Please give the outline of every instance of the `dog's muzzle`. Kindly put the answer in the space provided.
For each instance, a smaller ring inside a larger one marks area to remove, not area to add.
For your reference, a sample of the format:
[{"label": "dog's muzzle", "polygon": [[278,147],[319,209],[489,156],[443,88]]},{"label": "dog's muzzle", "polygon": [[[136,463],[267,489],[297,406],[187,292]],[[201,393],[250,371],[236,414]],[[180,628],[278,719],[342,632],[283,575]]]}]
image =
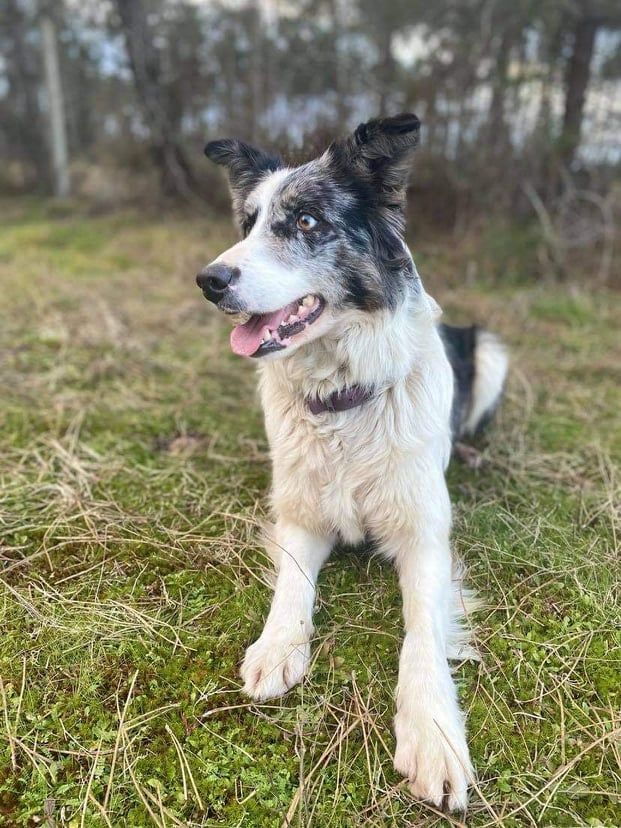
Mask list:
[{"label": "dog's muzzle", "polygon": [[206,266],[196,276],[197,285],[201,288],[205,297],[210,301],[216,304],[220,303],[229,287],[233,285],[239,278],[241,274],[238,267],[234,267],[221,263],[217,263]]}]

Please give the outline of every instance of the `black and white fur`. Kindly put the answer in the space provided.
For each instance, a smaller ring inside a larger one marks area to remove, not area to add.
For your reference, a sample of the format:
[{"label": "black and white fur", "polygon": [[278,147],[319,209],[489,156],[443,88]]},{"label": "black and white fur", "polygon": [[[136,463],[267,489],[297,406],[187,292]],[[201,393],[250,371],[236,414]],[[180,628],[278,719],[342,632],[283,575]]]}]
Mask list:
[{"label": "black and white fur", "polygon": [[[456,654],[460,584],[455,572],[450,543],[451,508],[444,476],[454,438],[475,432],[497,406],[507,372],[507,355],[498,340],[484,330],[452,328],[439,323],[440,307],[426,294],[403,236],[407,175],[420,130],[417,117],[407,114],[363,123],[351,136],[333,143],[320,157],[295,169],[237,140],[210,142],[207,157],[228,168],[234,211],[244,237],[198,275],[203,292],[226,313],[243,315],[231,338],[235,350],[258,360],[261,395],[273,466],[272,502],[275,522],[267,545],[278,569],[272,605],[260,638],[248,648],[241,670],[245,692],[259,701],[281,695],[302,679],[309,664],[315,585],[319,570],[338,539],[353,545],[369,538],[396,567],[402,589],[405,636],[400,658],[395,721],[396,745],[394,763],[417,797],[453,809],[465,809],[472,773],[464,725],[448,660]],[[373,398],[352,410],[311,414],[307,401],[356,386],[374,390]]]}]

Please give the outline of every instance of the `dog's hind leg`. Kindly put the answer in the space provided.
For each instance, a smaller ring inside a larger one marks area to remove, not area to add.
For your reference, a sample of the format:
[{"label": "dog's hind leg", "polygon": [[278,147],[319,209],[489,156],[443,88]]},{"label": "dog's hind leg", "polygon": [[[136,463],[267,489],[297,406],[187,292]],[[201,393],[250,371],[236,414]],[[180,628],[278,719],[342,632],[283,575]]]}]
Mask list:
[{"label": "dog's hind leg", "polygon": [[271,608],[262,633],[258,640],[248,648],[241,670],[245,693],[256,699],[261,700],[283,695],[304,677],[310,658],[310,640],[313,632],[312,615],[315,597],[316,580],[321,567],[329,555],[334,542],[334,537],[313,535],[299,526],[278,522],[275,528],[275,543],[279,550],[278,570]]},{"label": "dog's hind leg", "polygon": [[450,506],[443,477],[438,468],[436,480],[428,479],[427,500],[417,499],[416,519],[410,530],[402,528],[391,537],[384,538],[382,546],[395,561],[402,591],[405,637],[400,658],[395,725],[396,741],[395,768],[410,780],[410,788],[416,797],[453,810],[464,810],[467,804],[467,791],[472,771],[466,740],[464,718],[459,708],[456,691],[448,662],[453,612],[453,591],[449,540]]}]

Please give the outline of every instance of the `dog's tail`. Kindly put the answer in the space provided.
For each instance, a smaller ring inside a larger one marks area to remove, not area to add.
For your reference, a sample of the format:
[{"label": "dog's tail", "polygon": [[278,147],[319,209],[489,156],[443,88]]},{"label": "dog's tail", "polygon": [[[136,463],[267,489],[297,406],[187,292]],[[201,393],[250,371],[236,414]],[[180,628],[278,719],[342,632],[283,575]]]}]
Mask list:
[{"label": "dog's tail", "polygon": [[501,399],[508,369],[508,356],[506,348],[498,338],[489,332],[476,326],[463,328],[440,324],[439,329],[454,375],[455,385],[452,418],[453,435],[455,439],[476,434],[490,421]]}]

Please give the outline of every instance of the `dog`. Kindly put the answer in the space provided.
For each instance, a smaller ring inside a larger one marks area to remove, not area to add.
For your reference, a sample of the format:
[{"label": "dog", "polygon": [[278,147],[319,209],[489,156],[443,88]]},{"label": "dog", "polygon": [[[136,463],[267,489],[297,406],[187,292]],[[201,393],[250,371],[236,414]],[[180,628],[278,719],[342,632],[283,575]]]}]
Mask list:
[{"label": "dog", "polygon": [[230,341],[233,353],[257,360],[261,396],[273,467],[271,499],[275,520],[267,546],[278,570],[271,607],[260,638],[247,649],[241,670],[245,693],[259,701],[283,695],[304,677],[309,664],[317,574],[337,541],[356,545],[367,539],[396,566],[403,597],[405,635],[400,656],[395,719],[395,769],[408,779],[414,796],[449,810],[464,810],[473,776],[465,729],[449,664],[459,648],[462,590],[450,547],[451,507],[444,476],[454,441],[479,430],[492,415],[502,395],[509,360],[502,342],[485,330],[444,326],[437,303],[426,293],[404,237],[407,179],[421,124],[413,113],[367,121],[346,137],[334,141],[320,157],[296,167],[237,139],[212,140],[204,150],[209,159],[227,168],[234,212],[242,238],[195,277],[206,298],[234,320]]}]

